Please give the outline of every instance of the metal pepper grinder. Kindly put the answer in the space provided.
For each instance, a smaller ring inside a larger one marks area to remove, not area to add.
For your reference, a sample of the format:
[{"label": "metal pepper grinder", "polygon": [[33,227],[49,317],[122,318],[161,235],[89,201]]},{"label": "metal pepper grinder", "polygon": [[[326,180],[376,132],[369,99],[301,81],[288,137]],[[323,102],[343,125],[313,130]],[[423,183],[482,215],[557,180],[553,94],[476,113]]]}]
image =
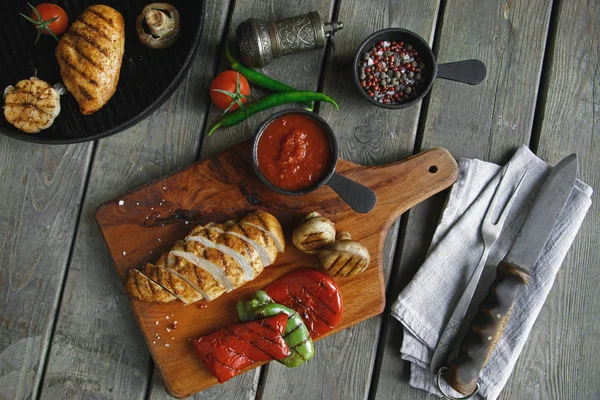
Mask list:
[{"label": "metal pepper grinder", "polygon": [[319,49],[325,47],[325,39],[333,36],[335,32],[343,28],[343,23],[334,21],[324,24],[318,12],[310,12],[306,14],[275,21],[264,21],[252,18],[240,23],[236,31],[237,40],[241,52],[242,60],[248,67],[263,67],[276,58],[289,54],[315,49]]}]

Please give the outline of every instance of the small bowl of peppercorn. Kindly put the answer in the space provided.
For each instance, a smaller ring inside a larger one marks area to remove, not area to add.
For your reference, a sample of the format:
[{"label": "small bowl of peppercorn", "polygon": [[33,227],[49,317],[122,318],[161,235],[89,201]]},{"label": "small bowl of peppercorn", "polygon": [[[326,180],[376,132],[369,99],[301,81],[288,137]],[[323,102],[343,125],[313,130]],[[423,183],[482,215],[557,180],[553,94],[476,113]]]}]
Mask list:
[{"label": "small bowl of peppercorn", "polygon": [[438,64],[431,48],[426,41],[414,32],[400,28],[387,28],[374,33],[365,39],[359,46],[354,58],[353,69],[354,80],[363,97],[377,106],[389,109],[401,109],[414,105],[428,94],[436,77],[474,85],[481,83],[486,77],[486,66],[479,60],[468,60],[443,64]]}]

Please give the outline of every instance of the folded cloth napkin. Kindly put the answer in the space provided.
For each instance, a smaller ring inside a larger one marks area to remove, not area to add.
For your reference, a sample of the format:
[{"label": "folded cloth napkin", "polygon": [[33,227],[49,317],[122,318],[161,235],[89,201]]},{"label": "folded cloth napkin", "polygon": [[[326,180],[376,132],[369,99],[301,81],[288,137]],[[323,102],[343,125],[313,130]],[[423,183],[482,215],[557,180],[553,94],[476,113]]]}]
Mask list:
[{"label": "folded cloth napkin", "polygon": [[[436,376],[428,370],[431,357],[447,321],[466,286],[483,252],[483,244],[480,233],[482,221],[501,178],[500,167],[494,164],[472,159],[462,159],[459,163],[459,177],[451,190],[430,247],[426,261],[392,306],[392,315],[405,326],[401,352],[402,358],[411,362],[410,385],[441,397],[436,382]],[[513,311],[503,337],[498,343],[480,377],[479,399],[496,399],[506,383],[531,329],[552,286],[556,275],[591,203],[592,187],[578,180],[532,272],[529,284],[518,292]],[[495,267],[508,252],[540,188],[551,169],[546,163],[538,158],[527,147],[521,146],[506,166],[506,176],[498,190],[500,197],[495,212],[497,218],[524,173],[525,177],[499,238],[492,247],[479,285],[466,318],[473,315],[495,275]],[[446,385],[445,390],[454,396],[463,397]]]}]

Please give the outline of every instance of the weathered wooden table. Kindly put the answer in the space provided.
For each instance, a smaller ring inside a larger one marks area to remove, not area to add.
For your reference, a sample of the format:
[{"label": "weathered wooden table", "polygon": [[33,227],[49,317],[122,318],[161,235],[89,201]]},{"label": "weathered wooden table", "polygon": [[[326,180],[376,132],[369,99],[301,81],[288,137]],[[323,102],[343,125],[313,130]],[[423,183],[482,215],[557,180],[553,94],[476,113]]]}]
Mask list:
[{"label": "weathered wooden table", "polygon": [[[266,73],[300,88],[323,90],[340,102],[340,112],[324,106],[321,113],[338,134],[342,156],[358,163],[378,165],[396,161],[433,146],[445,146],[456,158],[473,157],[505,163],[519,144],[527,144],[551,165],[573,151],[580,157],[579,177],[597,189],[600,185],[600,5],[597,0],[463,0],[418,0],[390,1],[329,0],[273,1],[209,1],[201,49],[186,79],[175,95],[149,118],[125,132],[97,142],[65,146],[41,146],[0,137],[0,366],[0,399],[168,399],[130,310],[128,303],[92,216],[98,205],[144,183],[220,151],[251,136],[252,131],[244,125],[221,131],[209,138],[202,133],[220,116],[209,102],[208,85],[216,72],[227,67],[222,46],[227,33],[248,17],[275,19],[317,10],[325,17],[338,18],[346,27],[336,37],[337,58],[322,50],[284,58],[265,68]],[[598,262],[600,258],[600,202],[594,201],[501,398],[505,399],[600,399],[600,307]],[[408,385],[408,364],[400,359],[401,328],[387,313],[317,343],[318,356],[307,366],[293,371],[274,363],[202,393],[195,398],[330,399],[433,399]],[[392,25],[412,29],[432,43],[440,62],[477,58],[487,63],[488,77],[482,85],[474,87],[439,80],[423,104],[404,110],[390,111],[369,106],[358,94],[351,80],[350,61],[356,47],[369,33]],[[406,213],[390,232],[385,253],[389,304],[409,281],[422,262],[445,196],[441,194]]]}]

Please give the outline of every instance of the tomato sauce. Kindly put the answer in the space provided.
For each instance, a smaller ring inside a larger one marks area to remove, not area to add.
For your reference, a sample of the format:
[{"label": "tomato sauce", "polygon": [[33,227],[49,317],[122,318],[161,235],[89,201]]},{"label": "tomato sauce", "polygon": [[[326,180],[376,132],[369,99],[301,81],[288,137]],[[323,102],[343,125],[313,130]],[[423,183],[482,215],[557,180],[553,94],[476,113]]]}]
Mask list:
[{"label": "tomato sauce", "polygon": [[288,114],[277,118],[268,125],[260,137],[257,149],[258,166],[264,177],[276,187],[290,191],[300,191],[311,188],[323,180],[329,172],[333,162],[332,152],[327,134],[323,128],[315,121],[309,117],[301,114]]}]

